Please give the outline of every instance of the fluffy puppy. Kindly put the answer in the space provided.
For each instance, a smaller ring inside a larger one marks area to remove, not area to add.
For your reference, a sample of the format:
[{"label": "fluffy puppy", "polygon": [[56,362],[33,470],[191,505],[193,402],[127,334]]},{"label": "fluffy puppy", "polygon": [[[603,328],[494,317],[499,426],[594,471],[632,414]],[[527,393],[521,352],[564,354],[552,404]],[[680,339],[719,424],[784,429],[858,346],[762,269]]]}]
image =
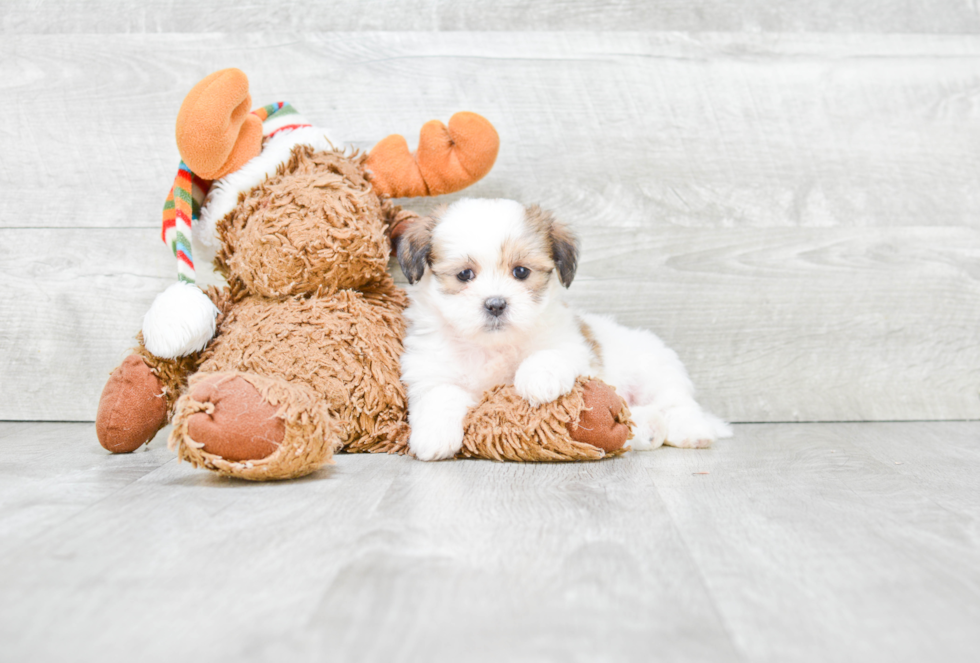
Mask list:
[{"label": "fluffy puppy", "polygon": [[693,397],[694,388],[679,357],[651,332],[619,326],[611,318],[577,313],[563,302],[563,289],[571,285],[577,266],[577,239],[567,227],[545,211],[509,200],[461,199],[434,219],[426,219],[407,230],[398,241],[397,258],[410,284],[409,328],[401,361],[402,378],[409,395],[410,448],[420,460],[449,459],[461,449],[464,416],[489,387],[512,383],[523,398],[538,406],[571,391],[579,375],[593,375],[614,386],[627,401],[636,425],[634,449],[650,449],[665,444],[681,447],[707,447],[718,437],[731,435],[727,424],[702,410]]}]

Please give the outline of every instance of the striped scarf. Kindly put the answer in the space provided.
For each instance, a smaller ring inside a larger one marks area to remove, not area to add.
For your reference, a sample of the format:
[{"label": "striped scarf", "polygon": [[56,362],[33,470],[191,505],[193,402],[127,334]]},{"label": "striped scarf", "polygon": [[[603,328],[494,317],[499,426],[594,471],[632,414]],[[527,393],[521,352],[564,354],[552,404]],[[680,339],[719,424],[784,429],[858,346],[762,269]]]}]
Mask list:
[{"label": "striped scarf", "polygon": [[[213,181],[203,179],[194,174],[182,160],[163,208],[162,240],[173,252],[177,260],[178,280],[188,283],[195,284],[196,276],[192,252],[192,224],[198,220],[203,202]],[[252,111],[263,123],[263,136],[269,138],[281,132],[309,126],[289,103],[277,102]]]}]

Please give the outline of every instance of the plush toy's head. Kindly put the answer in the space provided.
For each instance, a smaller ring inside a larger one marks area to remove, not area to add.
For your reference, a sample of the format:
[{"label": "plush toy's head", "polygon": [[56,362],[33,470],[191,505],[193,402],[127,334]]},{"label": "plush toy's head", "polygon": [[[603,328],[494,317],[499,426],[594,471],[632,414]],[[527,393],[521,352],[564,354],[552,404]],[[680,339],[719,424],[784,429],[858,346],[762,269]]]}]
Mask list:
[{"label": "plush toy's head", "polygon": [[460,190],[482,178],[494,164],[500,142],[489,121],[473,113],[455,113],[447,126],[433,120],[423,126],[417,153],[410,153],[404,138],[395,134],[380,141],[366,156],[339,152],[324,130],[310,125],[288,104],[279,102],[248,112],[251,101],[246,75],[234,68],[213,73],[198,83],[185,98],[178,115],[176,137],[182,162],[164,209],[163,238],[176,256],[179,282],[160,295],[144,319],[145,348],[159,357],[172,358],[200,351],[214,334],[217,310],[197,287],[192,245],[215,252],[217,270],[254,293],[269,297],[299,296],[335,289],[360,288],[384,278],[391,241],[400,231],[384,213],[385,197],[437,195]]},{"label": "plush toy's head", "polygon": [[420,196],[451,192],[472,184],[489,170],[496,156],[498,141],[495,129],[484,119],[472,113],[458,113],[447,127],[437,120],[424,125],[417,155],[409,154],[405,139],[396,135],[382,140],[367,156],[338,152],[323,130],[309,126],[289,104],[274,104],[254,113],[242,112],[250,102],[247,78],[240,70],[230,69],[210,75],[198,83],[182,104],[177,123],[177,144],[185,164],[195,173],[217,173],[219,178],[203,203],[201,222],[195,233],[204,244],[217,240],[217,265],[227,278],[239,278],[250,291],[269,297],[302,295],[335,288],[359,288],[381,279],[386,272],[390,244],[380,196]]},{"label": "plush toy's head", "polygon": [[364,174],[361,155],[347,156],[337,151],[315,151],[306,145],[297,145],[280,173],[247,192],[237,206],[218,222],[217,230],[222,246],[216,263],[227,279],[239,278],[250,291],[269,297],[302,295],[339,288],[361,288],[382,279],[387,272],[389,244],[381,208],[381,201]]}]

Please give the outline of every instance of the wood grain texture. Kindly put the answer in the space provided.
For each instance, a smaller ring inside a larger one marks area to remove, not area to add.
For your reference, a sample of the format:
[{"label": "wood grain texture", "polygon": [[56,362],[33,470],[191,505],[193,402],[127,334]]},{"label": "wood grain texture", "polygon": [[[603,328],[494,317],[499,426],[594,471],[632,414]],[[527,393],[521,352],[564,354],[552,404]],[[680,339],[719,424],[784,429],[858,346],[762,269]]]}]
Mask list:
[{"label": "wood grain texture", "polygon": [[[153,296],[173,280],[174,262],[158,239],[159,211],[178,161],[171,128],[181,97],[198,78],[219,67],[238,66],[249,73],[256,103],[286,98],[351,146],[365,149],[390,131],[414,138],[424,120],[466,108],[483,113],[497,125],[503,145],[495,170],[467,193],[539,202],[579,228],[585,238],[581,273],[571,293],[574,303],[659,332],[685,359],[708,407],[737,421],[859,420],[973,418],[980,416],[977,281],[980,145],[980,40],[973,36],[606,33],[334,33],[326,34],[145,34],[9,36],[0,42],[0,99],[11,112],[0,130],[0,271],[12,286],[0,305],[0,419],[90,420],[107,373],[121,360]],[[422,212],[460,195],[406,203]]]},{"label": "wood grain texture", "polygon": [[728,418],[744,421],[894,420],[980,418],[980,346],[977,342],[975,313],[980,297],[977,264],[980,253],[980,230],[950,228],[836,229],[737,229],[707,233],[699,229],[622,232],[620,238],[591,227],[585,235],[583,279],[570,288],[571,300],[582,308],[612,314],[626,324],[652,329],[681,354],[707,405]]},{"label": "wood grain texture", "polygon": [[[702,401],[719,415],[739,421],[882,420],[980,418],[980,349],[975,342],[980,288],[976,266],[980,251],[980,231],[962,228],[714,230],[676,228],[610,232],[583,222],[583,261],[568,296],[574,305],[589,311],[614,314],[622,323],[652,329],[682,356],[699,390]],[[143,230],[0,229],[0,276],[6,281],[9,295],[0,301],[0,347],[17,350],[0,353],[1,419],[92,420],[105,379],[126,353],[154,296],[171,282],[172,260],[154,233]],[[41,261],[20,247],[45,247]]]},{"label": "wood grain texture", "polygon": [[980,643],[980,507],[975,478],[980,470],[980,422],[891,424],[745,425],[711,450],[662,449],[591,464],[521,465],[462,460],[428,464],[396,456],[338,456],[336,465],[294,483],[250,484],[223,479],[172,461],[161,434],[147,449],[129,456],[111,456],[98,446],[91,424],[0,424],[0,610],[0,636],[5,660],[285,661],[596,661],[970,661]]},{"label": "wood grain texture", "polygon": [[3,451],[0,468],[0,555],[58,528],[92,506],[122,490],[167,463],[176,462],[175,456],[166,449],[165,438],[137,453],[111,456],[100,447],[90,423],[39,423],[0,423],[0,447]]},{"label": "wood grain texture", "polygon": [[93,420],[101,391],[109,375],[136,342],[134,338],[154,297],[173,282],[173,256],[168,256],[157,234],[146,230],[68,229],[7,230],[0,230],[0,275],[10,283],[10,294],[0,300],[0,392],[7,401],[0,409],[0,419],[63,420]]},{"label": "wood grain texture", "polygon": [[[401,661],[426,660],[637,660],[654,646],[669,660],[738,660],[676,532],[639,466],[615,463],[542,466],[472,462],[425,464],[404,457],[344,456],[336,466],[294,483],[247,485],[171,463],[86,508],[66,522],[27,539],[0,557],[0,586],[9,600],[0,605],[0,638],[8,655],[30,651],[32,660],[52,660],[68,650],[82,660],[99,652],[100,660],[115,661],[137,652],[156,661],[180,656],[203,660],[251,659]],[[106,467],[116,460],[100,451],[90,431],[71,435],[55,446],[79,445]],[[56,490],[51,482],[34,493]]]},{"label": "wood grain texture", "polygon": [[703,454],[646,454],[640,456],[695,560],[745,661],[817,660],[968,661],[975,657],[979,634],[973,626],[980,618],[980,505],[976,488],[980,457],[978,423],[840,424],[745,426],[738,429],[738,440]]},{"label": "wood grain texture", "polygon": [[806,35],[747,35],[444,33],[316,34],[312,35],[92,35],[9,37],[0,44],[0,100],[11,110],[1,130],[5,148],[0,156],[0,188],[17,194],[0,197],[0,227],[154,227],[178,162],[172,127],[181,100],[194,83],[212,70],[234,65],[248,72],[256,103],[285,98],[328,129],[338,142],[366,149],[390,132],[404,133],[412,143],[425,120],[470,108],[493,120],[503,140],[496,168],[470,195],[507,196],[567,211],[578,210],[614,227],[737,227],[975,225],[980,209],[974,174],[980,166],[980,109],[973,94],[980,83],[980,39],[974,37]]},{"label": "wood grain texture", "polygon": [[50,0],[5,0],[0,27],[7,34],[48,33],[259,32],[277,30],[356,31],[369,30],[429,31],[442,30],[592,30],[733,31],[896,33],[975,33],[980,31],[980,19],[976,3],[941,0],[928,3],[886,0],[851,2],[840,0],[802,4],[786,0],[750,0],[736,3],[723,0],[669,0],[652,3],[639,0],[532,0],[424,0],[408,3],[391,0],[334,0],[330,2],[304,2],[285,0],[272,4],[212,0],[203,3],[186,0],[157,0],[149,3],[136,0],[90,0],[65,4]]}]

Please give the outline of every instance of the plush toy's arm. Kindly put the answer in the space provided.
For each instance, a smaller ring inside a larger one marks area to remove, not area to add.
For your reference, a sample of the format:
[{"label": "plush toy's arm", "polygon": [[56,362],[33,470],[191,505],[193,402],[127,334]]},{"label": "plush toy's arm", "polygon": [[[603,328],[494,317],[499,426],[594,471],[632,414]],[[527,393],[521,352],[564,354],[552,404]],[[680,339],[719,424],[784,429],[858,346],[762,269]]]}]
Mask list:
[{"label": "plush toy's arm", "polygon": [[629,449],[626,444],[632,435],[629,409],[613,388],[598,380],[579,377],[574,390],[550,403],[535,407],[519,396],[514,386],[500,386],[486,392],[482,400],[470,410],[464,422],[463,446],[458,457],[485,458],[500,461],[572,461],[595,460],[620,454]]},{"label": "plush toy's arm", "polygon": [[371,173],[373,185],[379,193],[395,197],[434,196],[458,191],[476,182],[488,173],[494,164],[499,148],[499,136],[490,122],[476,113],[460,112],[453,115],[447,126],[437,120],[430,121],[422,127],[418,148],[415,154],[410,153],[405,138],[397,134],[386,137],[371,150],[365,164],[366,169]]},{"label": "plush toy's arm", "polygon": [[236,298],[229,286],[219,287],[210,284],[204,292],[211,301],[218,311],[215,322],[216,328],[216,334],[220,330],[221,324],[234,305]]},{"label": "plush toy's arm", "polygon": [[148,351],[161,358],[172,359],[189,355],[204,349],[215,334],[218,309],[210,298],[192,283],[176,282],[156,297],[144,317],[142,329],[144,344]]},{"label": "plush toy's arm", "polygon": [[146,349],[142,332],[137,335],[138,346],[111,374],[102,392],[96,416],[96,432],[101,446],[114,453],[127,453],[135,450],[152,439],[167,422],[176,401],[186,386],[189,377],[198,367],[200,353],[170,359],[159,357]]},{"label": "plush toy's arm", "polygon": [[[185,389],[190,375],[196,371],[206,353],[197,351],[173,358],[162,357],[150,350],[145,341],[144,332],[137,334],[138,347],[113,371],[102,392],[96,417],[96,429],[98,438],[103,447],[115,453],[125,453],[133,451],[149,441],[166,423],[178,398]],[[211,285],[205,295],[216,312],[212,321],[218,328],[235,302],[229,287],[219,289]]]}]

